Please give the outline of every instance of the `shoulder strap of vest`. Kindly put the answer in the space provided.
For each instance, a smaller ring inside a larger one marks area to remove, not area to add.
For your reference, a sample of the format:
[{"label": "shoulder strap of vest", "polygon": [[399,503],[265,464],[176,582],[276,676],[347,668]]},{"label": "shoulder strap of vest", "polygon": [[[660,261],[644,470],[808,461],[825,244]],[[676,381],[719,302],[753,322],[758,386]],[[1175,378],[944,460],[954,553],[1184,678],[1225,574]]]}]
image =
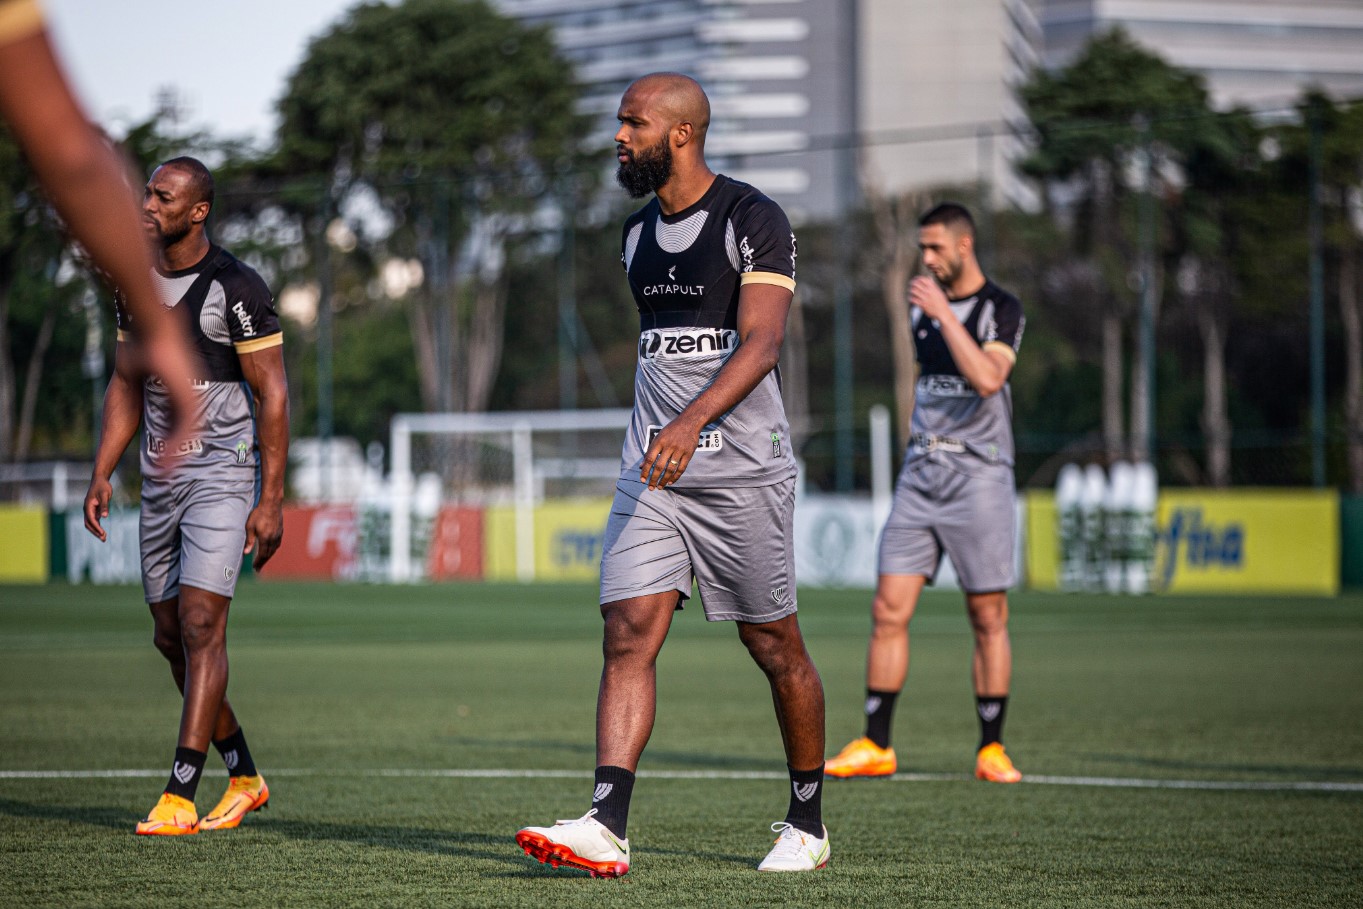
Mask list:
[{"label": "shoulder strap of vest", "polygon": [[207,257],[207,264],[181,298],[182,302],[192,309],[196,315],[205,302],[209,286],[216,275],[229,265],[233,257],[223,248],[216,246],[211,246]]}]

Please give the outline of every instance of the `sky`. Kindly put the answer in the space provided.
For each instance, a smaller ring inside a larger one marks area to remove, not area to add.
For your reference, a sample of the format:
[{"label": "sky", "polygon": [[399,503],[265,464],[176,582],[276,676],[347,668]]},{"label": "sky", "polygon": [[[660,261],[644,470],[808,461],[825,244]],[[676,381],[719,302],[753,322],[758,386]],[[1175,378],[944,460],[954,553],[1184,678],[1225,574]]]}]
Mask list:
[{"label": "sky", "polygon": [[288,76],[301,60],[309,40],[334,23],[357,0],[229,0],[212,4],[181,0],[43,0],[49,24],[68,74],[91,117],[119,136],[127,124],[145,119],[156,109],[159,90],[173,85],[186,111],[185,125],[202,126],[221,137],[251,137],[261,146],[269,143],[276,121],[273,104],[283,92]]}]

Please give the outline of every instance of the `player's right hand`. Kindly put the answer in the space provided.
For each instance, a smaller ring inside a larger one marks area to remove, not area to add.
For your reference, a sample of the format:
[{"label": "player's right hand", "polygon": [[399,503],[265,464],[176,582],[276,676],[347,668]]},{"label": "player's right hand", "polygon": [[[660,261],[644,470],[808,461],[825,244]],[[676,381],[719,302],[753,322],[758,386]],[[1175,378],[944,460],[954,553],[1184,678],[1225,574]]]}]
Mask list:
[{"label": "player's right hand", "polygon": [[107,541],[107,533],[101,524],[102,519],[108,517],[112,488],[107,478],[93,478],[84,500],[83,507],[85,528],[102,542]]}]

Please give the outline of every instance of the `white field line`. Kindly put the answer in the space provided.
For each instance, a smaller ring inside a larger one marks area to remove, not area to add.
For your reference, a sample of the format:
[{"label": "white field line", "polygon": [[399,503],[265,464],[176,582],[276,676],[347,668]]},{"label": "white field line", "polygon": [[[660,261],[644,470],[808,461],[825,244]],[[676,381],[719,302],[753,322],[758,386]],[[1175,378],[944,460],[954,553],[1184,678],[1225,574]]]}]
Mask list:
[{"label": "white field line", "polygon": [[[1022,782],[1026,784],[1079,787],[1230,791],[1291,791],[1363,793],[1363,783],[1318,781],[1236,781],[1029,775]],[[388,769],[344,770],[349,776],[473,779],[589,779],[594,776],[591,770],[494,769]],[[167,775],[165,769],[113,769],[109,770],[0,770],[0,780],[157,778]],[[787,780],[787,774],[773,771],[675,770],[645,770],[638,773],[641,778],[672,780]],[[891,782],[956,782],[973,780],[968,774],[898,773],[887,779]],[[271,769],[269,776],[302,777],[331,775],[339,771],[332,769]]]}]

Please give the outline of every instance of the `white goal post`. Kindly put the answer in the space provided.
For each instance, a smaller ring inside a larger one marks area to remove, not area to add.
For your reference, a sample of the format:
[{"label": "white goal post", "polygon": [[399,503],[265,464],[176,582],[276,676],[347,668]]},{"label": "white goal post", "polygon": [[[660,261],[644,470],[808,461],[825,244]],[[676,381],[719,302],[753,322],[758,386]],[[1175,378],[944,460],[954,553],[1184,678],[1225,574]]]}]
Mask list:
[{"label": "white goal post", "polygon": [[[443,451],[428,453],[445,477],[439,498],[485,502],[509,500],[514,503],[516,575],[523,582],[535,579],[534,521],[536,503],[545,496],[546,481],[601,481],[612,491],[619,469],[619,451],[633,412],[628,408],[589,410],[464,413],[400,414],[393,418],[390,431],[391,474],[390,579],[398,584],[422,579],[422,570],[412,559],[413,513],[417,497],[417,476],[431,465],[414,463],[413,439],[427,437],[444,440]],[[488,449],[506,457],[510,468],[493,477],[476,461],[485,460]]]}]

